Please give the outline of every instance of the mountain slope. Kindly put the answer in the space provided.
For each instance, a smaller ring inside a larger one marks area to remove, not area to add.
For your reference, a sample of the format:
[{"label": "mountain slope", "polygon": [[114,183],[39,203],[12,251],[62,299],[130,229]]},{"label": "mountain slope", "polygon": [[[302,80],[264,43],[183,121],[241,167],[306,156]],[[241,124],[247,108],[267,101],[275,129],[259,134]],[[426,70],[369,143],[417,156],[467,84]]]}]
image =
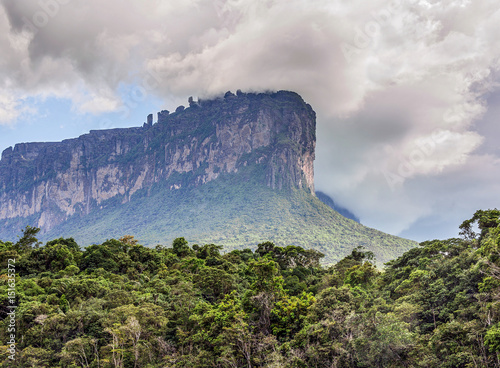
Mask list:
[{"label": "mountain slope", "polygon": [[276,190],[260,184],[255,180],[245,181],[241,173],[224,175],[205,185],[181,189],[177,191],[167,191],[159,185],[148,192],[140,193],[127,204],[111,204],[89,216],[74,217],[43,236],[48,240],[62,235],[74,236],[80,244],[98,243],[109,237],[117,238],[131,233],[143,244],[151,246],[159,244],[168,245],[177,237],[184,237],[191,243],[212,243],[224,246],[225,251],[252,246],[265,241],[271,241],[280,246],[295,245],[318,250],[325,254],[324,262],[329,263],[337,261],[351,252],[354,247],[361,245],[374,252],[379,264],[386,262],[414,246],[414,242],[371,229],[344,217],[324,204],[310,193],[297,189]]},{"label": "mountain slope", "polygon": [[4,150],[0,163],[0,221],[32,217],[43,234],[74,215],[88,214],[99,209],[110,199],[126,204],[139,190],[161,183],[166,190],[177,190],[182,187],[202,185],[215,179],[223,173],[236,173],[247,166],[254,166],[264,173],[261,184],[274,188],[295,187],[314,192],[315,114],[310,105],[306,104],[298,94],[282,91],[272,94],[226,94],[223,98],[195,102],[190,98],[190,108],[178,107],[172,115],[167,111],[158,112],[158,122],[153,125],[151,114],[143,127],[94,131],[77,138],[54,143],[22,143]]},{"label": "mountain slope", "polygon": [[192,242],[221,244],[229,249],[256,245],[260,242],[270,240],[279,245],[297,245],[318,250],[326,254],[325,262],[336,261],[361,244],[374,252],[381,263],[393,258],[414,246],[414,242],[385,234],[365,227],[338,214],[314,196],[315,112],[294,92],[281,92],[259,94],[227,93],[223,98],[207,101],[189,101],[189,108],[179,107],[173,114],[163,111],[158,114],[158,122],[153,124],[151,114],[142,128],[117,129],[91,132],[78,138],[56,143],[35,143],[19,144],[4,151],[0,163],[0,239],[10,240],[27,224],[42,228],[42,238],[74,237],[82,246],[127,234],[135,235],[143,245],[170,244],[175,237],[183,236]]}]

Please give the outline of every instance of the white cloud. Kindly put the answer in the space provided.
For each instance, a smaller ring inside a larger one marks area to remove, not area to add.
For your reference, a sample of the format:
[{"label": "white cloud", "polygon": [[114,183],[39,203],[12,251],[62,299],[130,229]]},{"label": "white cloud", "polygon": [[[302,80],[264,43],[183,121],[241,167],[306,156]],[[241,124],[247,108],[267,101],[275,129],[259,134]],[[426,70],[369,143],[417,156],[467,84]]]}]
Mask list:
[{"label": "white cloud", "polygon": [[[400,232],[419,219],[437,211],[435,189],[453,173],[470,170],[470,163],[479,159],[475,153],[482,143],[489,147],[489,138],[480,134],[481,119],[488,110],[487,96],[498,90],[500,59],[500,6],[496,0],[457,1],[385,0],[364,1],[298,0],[190,0],[177,3],[153,0],[141,1],[54,0],[46,3],[60,4],[52,8],[41,7],[40,3],[2,0],[0,10],[0,48],[4,56],[0,62],[0,121],[13,121],[20,115],[20,97],[63,97],[71,100],[75,111],[97,114],[122,108],[120,86],[136,84],[148,96],[156,95],[170,102],[190,95],[204,97],[232,90],[295,90],[318,112],[317,188],[335,196],[338,202],[354,210],[364,221],[394,232]],[[395,173],[401,178],[397,186],[389,186],[383,172]],[[481,167],[498,168],[492,164],[496,156],[481,156]],[[399,169],[403,161],[413,161],[411,172],[400,176]],[[427,193],[429,198],[417,198],[416,192]],[[471,183],[463,177],[459,177],[465,187]],[[484,188],[491,188],[485,177]]]},{"label": "white cloud", "polygon": [[7,124],[13,121],[19,116],[19,112],[18,107],[19,103],[15,96],[10,95],[7,93],[5,94],[0,94],[0,124]]}]

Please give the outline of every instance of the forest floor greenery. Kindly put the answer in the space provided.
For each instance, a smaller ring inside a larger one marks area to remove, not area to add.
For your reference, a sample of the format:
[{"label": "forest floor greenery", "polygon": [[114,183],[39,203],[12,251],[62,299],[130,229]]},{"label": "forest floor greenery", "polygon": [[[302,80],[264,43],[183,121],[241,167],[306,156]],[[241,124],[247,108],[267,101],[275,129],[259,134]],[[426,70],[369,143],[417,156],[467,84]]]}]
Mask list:
[{"label": "forest floor greenery", "polygon": [[[238,249],[224,253],[222,247],[214,244],[192,245],[183,238],[176,238],[171,246],[143,247],[130,235],[81,248],[72,238],[59,238],[42,244],[37,239],[38,228],[27,227],[16,242],[0,242],[0,367],[12,367],[237,367],[500,367],[500,210],[478,211],[460,226],[462,238],[426,241],[386,264],[383,269],[377,268],[373,252],[358,246],[334,265],[324,266],[319,261],[324,257],[319,251],[296,246],[281,247],[269,242],[260,243],[256,250]],[[9,290],[12,260],[15,260],[16,349],[15,362],[9,358]]]}]

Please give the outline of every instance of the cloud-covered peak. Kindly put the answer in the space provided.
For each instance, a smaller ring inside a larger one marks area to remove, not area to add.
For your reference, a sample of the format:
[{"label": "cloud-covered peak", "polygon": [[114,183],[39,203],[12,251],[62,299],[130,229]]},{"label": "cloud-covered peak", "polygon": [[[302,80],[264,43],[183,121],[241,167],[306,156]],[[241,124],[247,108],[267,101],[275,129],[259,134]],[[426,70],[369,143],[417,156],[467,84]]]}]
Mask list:
[{"label": "cloud-covered peak", "polygon": [[[4,56],[0,62],[0,124],[13,123],[24,114],[27,99],[64,98],[72,101],[74,112],[97,114],[124,109],[124,88],[132,88],[131,93],[143,98],[155,97],[170,101],[192,95],[206,97],[237,89],[246,91],[286,89],[296,91],[312,104],[318,114],[317,186],[360,215],[362,222],[398,233],[430,213],[442,217],[458,195],[452,191],[435,197],[439,184],[457,178],[464,187],[471,184],[462,171],[481,178],[483,169],[498,173],[497,152],[481,151],[481,147],[491,147],[491,136],[485,136],[482,119],[491,109],[491,96],[498,92],[500,49],[500,5],[494,0],[388,1],[264,0],[192,0],[179,2],[143,1],[50,0],[28,1],[2,0],[0,10],[0,47]],[[483,203],[472,194],[467,200],[467,211],[476,209]],[[419,190],[429,196],[427,200],[417,199]],[[485,178],[482,185],[489,190],[493,184]]]}]

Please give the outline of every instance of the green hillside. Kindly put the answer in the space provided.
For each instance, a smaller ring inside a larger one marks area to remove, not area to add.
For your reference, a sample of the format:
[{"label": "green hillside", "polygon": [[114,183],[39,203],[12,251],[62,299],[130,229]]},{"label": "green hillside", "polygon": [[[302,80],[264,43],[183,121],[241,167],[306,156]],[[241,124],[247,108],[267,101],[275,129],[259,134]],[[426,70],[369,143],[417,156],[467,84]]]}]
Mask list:
[{"label": "green hillside", "polygon": [[315,249],[325,254],[324,262],[329,263],[335,262],[351,252],[353,248],[361,245],[375,254],[379,264],[395,258],[417,244],[412,241],[392,236],[364,226],[340,215],[308,192],[298,189],[274,190],[259,183],[256,179],[257,173],[253,172],[223,175],[218,179],[200,186],[192,186],[172,191],[157,185],[149,190],[138,193],[126,204],[107,202],[102,209],[84,217],[74,217],[42,237],[48,239],[63,236],[72,236],[82,245],[101,242],[112,237],[117,238],[126,234],[134,235],[144,245],[170,244],[174,238],[183,236],[191,243],[213,243],[224,246],[225,250],[254,246],[264,241],[271,241],[280,246],[295,245]]}]

